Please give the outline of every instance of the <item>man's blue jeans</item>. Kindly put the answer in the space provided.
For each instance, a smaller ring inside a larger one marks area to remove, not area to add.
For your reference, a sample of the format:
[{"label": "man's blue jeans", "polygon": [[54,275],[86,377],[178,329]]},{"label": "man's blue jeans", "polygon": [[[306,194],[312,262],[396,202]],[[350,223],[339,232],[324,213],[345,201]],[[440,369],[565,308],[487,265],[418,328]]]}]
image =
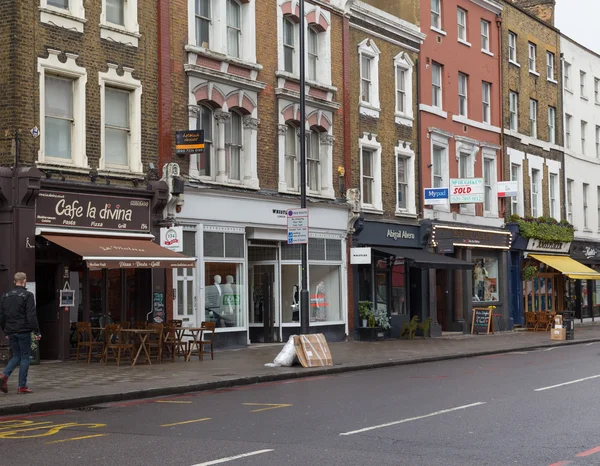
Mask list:
[{"label": "man's blue jeans", "polygon": [[13,356],[11,360],[8,363],[3,373],[8,378],[18,365],[20,365],[19,374],[19,388],[27,387],[27,377],[30,364],[31,334],[30,332],[14,334],[9,335],[9,341]]}]

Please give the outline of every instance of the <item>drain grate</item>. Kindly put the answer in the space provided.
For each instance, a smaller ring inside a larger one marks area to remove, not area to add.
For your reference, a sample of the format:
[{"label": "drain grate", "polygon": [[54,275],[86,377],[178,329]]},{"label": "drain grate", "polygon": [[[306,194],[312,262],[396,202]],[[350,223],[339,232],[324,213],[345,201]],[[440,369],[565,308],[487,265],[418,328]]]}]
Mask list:
[{"label": "drain grate", "polygon": [[95,406],[88,406],[84,407],[74,408],[74,410],[79,411],[89,412],[90,411],[94,411],[98,410],[107,409],[107,407]]}]

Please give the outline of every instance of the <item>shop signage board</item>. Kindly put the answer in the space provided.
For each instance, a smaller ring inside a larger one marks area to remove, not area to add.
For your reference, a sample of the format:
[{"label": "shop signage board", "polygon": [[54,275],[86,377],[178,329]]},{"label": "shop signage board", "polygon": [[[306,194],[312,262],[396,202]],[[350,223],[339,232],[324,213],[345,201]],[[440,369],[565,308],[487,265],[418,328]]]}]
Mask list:
[{"label": "shop signage board", "polygon": [[544,252],[560,254],[568,254],[570,249],[571,243],[569,242],[565,243],[553,241],[547,241],[536,239],[529,239],[527,247],[527,251]]},{"label": "shop signage board", "polygon": [[420,226],[416,225],[409,225],[394,223],[370,221],[367,220],[357,237],[358,241],[361,245],[373,245],[397,247],[421,248],[421,233]]},{"label": "shop signage board", "polygon": [[498,197],[502,198],[511,197],[518,197],[518,181],[503,181],[497,183]]},{"label": "shop signage board", "polygon": [[450,179],[450,204],[479,203],[484,203],[484,183],[483,178],[465,178],[463,179]]},{"label": "shop signage board", "polygon": [[424,205],[447,205],[449,197],[449,188],[424,188]]},{"label": "shop signage board", "polygon": [[200,153],[204,153],[204,130],[189,130],[185,131],[176,131],[176,155],[182,155]]},{"label": "shop signage board", "polygon": [[41,191],[36,202],[36,226],[54,226],[66,228],[150,232],[150,200],[142,199],[52,191]]},{"label": "shop signage board", "polygon": [[591,242],[576,242],[578,241],[572,243],[570,254],[571,258],[584,262],[590,262],[597,263],[600,259],[600,244]]},{"label": "shop signage board", "polygon": [[508,250],[510,248],[511,234],[507,231],[498,231],[473,228],[454,228],[443,225],[435,225],[432,234],[431,241],[440,245],[448,245],[470,247],[477,247],[484,248],[489,247]]},{"label": "shop signage board", "polygon": [[160,236],[161,246],[172,251],[177,252],[183,252],[183,226],[174,226],[172,227],[165,227],[161,228],[160,232]]},{"label": "shop signage board", "polygon": [[287,209],[287,244],[308,244],[309,232],[309,226],[308,209],[304,208],[298,209]]},{"label": "shop signage board", "polygon": [[488,308],[473,308],[472,327],[471,334],[478,333],[484,333],[489,334],[491,329],[492,322],[492,318],[493,310]]},{"label": "shop signage board", "polygon": [[152,312],[153,316],[153,323],[165,323],[165,294],[162,292],[153,292],[153,308]]},{"label": "shop signage board", "polygon": [[355,248],[351,248],[351,264],[371,264],[371,247],[357,247]]}]

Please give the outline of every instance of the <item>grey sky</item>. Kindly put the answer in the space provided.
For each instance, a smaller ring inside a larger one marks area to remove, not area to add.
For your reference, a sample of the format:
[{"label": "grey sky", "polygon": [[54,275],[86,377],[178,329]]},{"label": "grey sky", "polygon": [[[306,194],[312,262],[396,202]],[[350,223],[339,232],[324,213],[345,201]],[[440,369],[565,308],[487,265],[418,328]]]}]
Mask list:
[{"label": "grey sky", "polygon": [[598,53],[600,53],[600,35],[598,29],[598,19],[600,16],[600,0],[556,0],[555,25],[560,29],[562,33]]}]

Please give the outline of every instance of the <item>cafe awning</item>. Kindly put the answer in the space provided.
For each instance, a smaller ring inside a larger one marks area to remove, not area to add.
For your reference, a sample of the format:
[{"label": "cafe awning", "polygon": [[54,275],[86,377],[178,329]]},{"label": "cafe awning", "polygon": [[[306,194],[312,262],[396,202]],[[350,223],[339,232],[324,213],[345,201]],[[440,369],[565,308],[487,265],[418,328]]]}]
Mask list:
[{"label": "cafe awning", "polygon": [[570,279],[589,280],[600,280],[600,274],[594,270],[567,256],[559,256],[536,254],[529,254],[528,256],[541,262],[561,272]]},{"label": "cafe awning", "polygon": [[473,264],[469,262],[457,259],[440,254],[435,254],[421,249],[399,248],[379,248],[373,248],[376,251],[399,258],[407,259],[415,266],[421,268],[448,269],[469,269],[473,268]]},{"label": "cafe awning", "polygon": [[123,268],[190,268],[195,266],[196,259],[169,250],[155,243],[150,239],[119,237],[81,236],[76,235],[43,234],[42,237],[51,242],[80,256],[89,268],[106,268],[110,269]]}]

